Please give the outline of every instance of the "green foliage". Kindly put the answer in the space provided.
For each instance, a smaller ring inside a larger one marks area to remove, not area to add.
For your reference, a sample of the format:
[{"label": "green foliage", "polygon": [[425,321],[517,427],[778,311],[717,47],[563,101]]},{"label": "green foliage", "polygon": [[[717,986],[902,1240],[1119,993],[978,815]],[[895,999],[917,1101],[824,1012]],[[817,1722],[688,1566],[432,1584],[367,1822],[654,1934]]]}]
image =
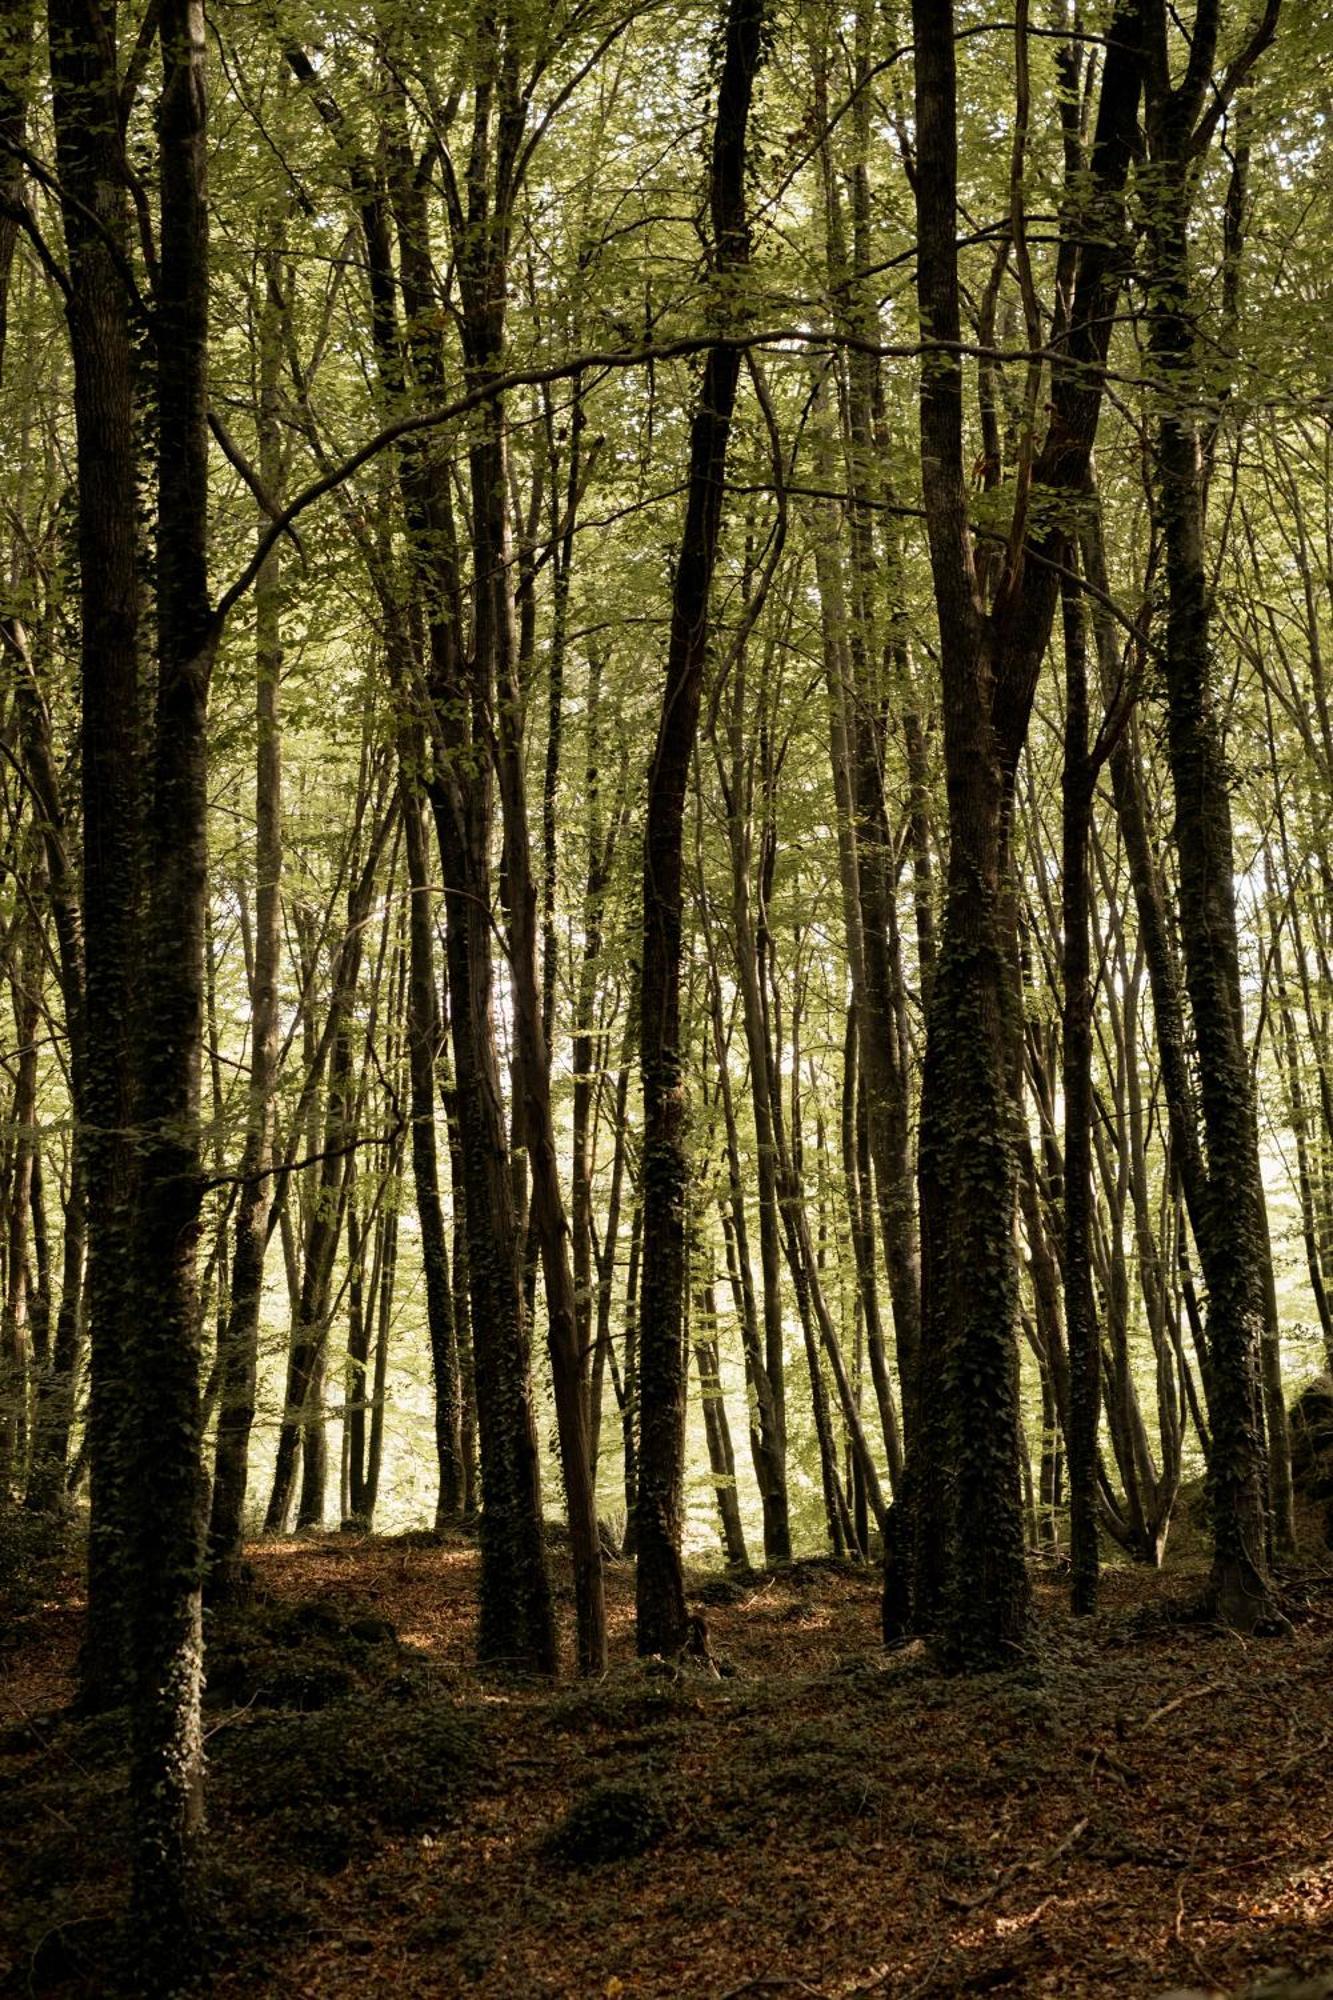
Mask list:
[{"label": "green foliage", "polygon": [[410,1680],[397,1687],[335,1701],[314,1713],[257,1718],[221,1733],[214,1758],[215,1785],[239,1820],[260,1823],[265,1844],[292,1853],[317,1872],[336,1873],[383,1834],[434,1831],[452,1822],[463,1788],[476,1767],[480,1743],[476,1728],[444,1694],[415,1687]]},{"label": "green foliage", "polygon": [[123,1710],[84,1719],[27,1719],[6,1730],[0,1741],[0,1879],[6,1886],[0,1901],[0,1965],[23,1966],[30,1992],[43,1993],[79,1981],[84,1991],[105,1990],[106,1969],[115,1949],[115,1888],[128,1851],[129,1824],[125,1777],[129,1719]]},{"label": "green foliage", "polygon": [[206,1659],[207,1697],[211,1702],[247,1707],[317,1710],[352,1694],[356,1688],[395,1671],[402,1653],[392,1626],[369,1610],[322,1599],[292,1604],[262,1605],[223,1610],[209,1622]]},{"label": "green foliage", "polygon": [[62,1572],[72,1559],[72,1531],[64,1521],[0,1503],[0,1648],[17,1637],[17,1624],[52,1596]]},{"label": "green foliage", "polygon": [[655,1847],[671,1828],[672,1816],[663,1793],[649,1783],[632,1780],[599,1784],[579,1798],[547,1839],[546,1848],[551,1859],[573,1868],[601,1866],[631,1859]]}]

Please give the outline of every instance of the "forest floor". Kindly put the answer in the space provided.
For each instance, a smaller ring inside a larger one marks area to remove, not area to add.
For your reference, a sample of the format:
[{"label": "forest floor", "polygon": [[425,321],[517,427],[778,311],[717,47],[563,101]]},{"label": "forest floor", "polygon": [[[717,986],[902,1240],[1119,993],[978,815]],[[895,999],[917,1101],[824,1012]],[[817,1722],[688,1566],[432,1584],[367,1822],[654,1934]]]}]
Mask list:
[{"label": "forest floor", "polygon": [[[224,2000],[255,1996],[491,1996],[491,2000],[778,1996],[899,2000],[986,1993],[1150,1997],[1176,1985],[1235,1993],[1267,1969],[1333,1970],[1333,1577],[1326,1562],[1290,1582],[1290,1635],[1248,1642],[1186,1620],[1201,1574],[1188,1559],[1162,1576],[1112,1568],[1096,1619],[1072,1621],[1057,1577],[1037,1571],[1038,1648],[1012,1671],[973,1680],[944,1677],[919,1647],[883,1652],[874,1575],[814,1561],[742,1584],[692,1577],[721,1673],[639,1665],[632,1656],[633,1571],[608,1571],[613,1665],[599,1683],[534,1687],[473,1668],[477,1558],[473,1546],[330,1536],[257,1546],[251,1553],[261,1601],[213,1637],[208,1729],[214,1992]],[[0,1650],[0,1989],[94,1995],[115,1991],[113,1913],[123,1892],[123,1732],[119,1718],[80,1721],[67,1711],[80,1609],[68,1583],[31,1605]],[[561,1609],[570,1618],[567,1570],[556,1553]]]}]

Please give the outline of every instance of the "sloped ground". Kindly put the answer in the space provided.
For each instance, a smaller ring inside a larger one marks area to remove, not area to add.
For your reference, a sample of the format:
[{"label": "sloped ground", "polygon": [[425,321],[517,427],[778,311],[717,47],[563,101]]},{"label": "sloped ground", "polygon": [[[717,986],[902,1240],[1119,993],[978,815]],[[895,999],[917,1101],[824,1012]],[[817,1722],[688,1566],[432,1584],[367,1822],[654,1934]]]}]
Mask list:
[{"label": "sloped ground", "polygon": [[[1333,1970],[1333,1578],[1314,1569],[1290,1587],[1291,1636],[1247,1643],[1179,1619],[1199,1577],[1111,1571],[1096,1621],[1068,1619],[1056,1580],[1040,1580],[1040,1643],[1033,1663],[975,1682],[941,1677],[919,1649],[883,1654],[874,1577],[815,1563],[741,1587],[697,1579],[721,1676],[640,1667],[632,1657],[632,1573],[609,1572],[614,1664],[600,1684],[533,1688],[472,1669],[474,1550],[327,1538],[255,1548],[254,1566],[267,1602],[215,1638],[209,1723],[214,1853],[212,1990],[222,1996],[491,1996],[491,2000],[771,1995],[912,1998],[980,1993],[1152,1996],[1176,1985],[1233,1992],[1267,1969]],[[0,1961],[12,1956],[12,1992],[110,1992],[122,1818],[119,1728],[63,1720],[78,1609],[54,1600],[27,1617],[1,1672]]]}]

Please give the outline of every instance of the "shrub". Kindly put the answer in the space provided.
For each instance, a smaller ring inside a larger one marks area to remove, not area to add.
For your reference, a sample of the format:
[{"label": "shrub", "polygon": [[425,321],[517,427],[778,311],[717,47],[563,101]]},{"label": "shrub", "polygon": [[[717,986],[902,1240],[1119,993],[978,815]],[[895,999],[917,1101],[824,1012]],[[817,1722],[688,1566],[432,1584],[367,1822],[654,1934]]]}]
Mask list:
[{"label": "shrub", "polygon": [[362,1695],[339,1700],[306,1714],[258,1718],[220,1735],[213,1763],[231,1809],[239,1818],[264,1821],[267,1836],[322,1872],[336,1872],[357,1854],[367,1850],[381,1831],[406,1832],[438,1828],[452,1819],[457,1797],[476,1760],[477,1733],[452,1704],[436,1693],[400,1700]]},{"label": "shrub", "polygon": [[662,1795],[652,1786],[631,1781],[598,1785],[578,1799],[548,1838],[547,1849],[552,1858],[568,1866],[580,1867],[604,1865],[632,1858],[655,1846],[669,1829],[672,1820]]},{"label": "shrub", "polygon": [[209,1619],[205,1662],[208,1699],[238,1706],[316,1710],[352,1695],[358,1687],[395,1670],[401,1653],[393,1626],[361,1607],[343,1607],[320,1599],[291,1605],[261,1604],[223,1610]]}]

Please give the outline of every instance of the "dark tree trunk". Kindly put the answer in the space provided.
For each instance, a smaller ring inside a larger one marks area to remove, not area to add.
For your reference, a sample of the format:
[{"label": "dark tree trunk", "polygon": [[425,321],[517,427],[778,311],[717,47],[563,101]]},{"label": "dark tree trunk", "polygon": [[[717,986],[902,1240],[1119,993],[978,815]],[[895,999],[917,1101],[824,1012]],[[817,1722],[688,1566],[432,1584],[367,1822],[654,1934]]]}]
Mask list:
[{"label": "dark tree trunk", "polygon": [[[958,359],[940,352],[922,374],[921,431],[928,529],[939,627],[950,845],[944,920],[928,1018],[919,1146],[923,1283],[919,1479],[912,1496],[915,1518],[914,1594],[917,1623],[938,1628],[946,1655],[967,1666],[996,1665],[1026,1639],[1029,1594],[1024,1559],[1017,1390],[1018,1279],[1013,1230],[1016,1183],[1007,1051],[1012,1042],[1004,905],[1005,786],[992,715],[995,692],[994,641],[981,610],[968,527],[963,467],[962,376]],[[922,324],[938,342],[960,340],[956,243],[957,97],[952,8],[915,0],[918,252],[918,291]]]},{"label": "dark tree trunk", "polygon": [[[719,1101],[723,1116],[728,1182],[722,1213],[728,1272],[743,1345],[751,1419],[750,1426],[751,1456],[761,1500],[765,1561],[769,1564],[791,1560],[790,1524],[782,1436],[777,1422],[768,1372],[768,1350],[761,1330],[750,1255],[749,1231],[735,1107],[728,1063],[728,1046],[723,1024],[719,975],[715,961],[710,963],[710,1004]],[[709,936],[705,906],[705,936]]]},{"label": "dark tree trunk", "polygon": [[[640,1050],[644,1090],[643,1195],[643,1275],[639,1336],[640,1436],[637,1505],[636,1637],[640,1654],[674,1654],[687,1639],[687,1617],[680,1557],[685,1400],[684,1320],[686,1153],[684,1085],[680,1008],[684,801],[697,730],[709,627],[709,599],[719,540],[728,442],[741,361],[735,348],[710,349],[692,425],[686,514],[675,575],[665,690],[649,776],[644,859],[644,921]],[[764,0],[730,0],[712,151],[710,186],[714,261],[719,278],[734,285],[750,259],[745,200],[746,140],[753,85],[761,55]]]},{"label": "dark tree trunk", "polygon": [[1100,1347],[1094,1299],[1091,1254],[1092,1078],[1092,991],[1090,953],[1089,837],[1094,776],[1089,743],[1089,695],[1083,610],[1077,582],[1066,581],[1062,593],[1066,701],[1062,823],[1064,1178],[1064,1263],[1065,1319],[1069,1361],[1068,1439],[1070,1494],[1071,1591],[1074,1612],[1089,1614],[1095,1610],[1098,1580],[1097,1496],[1097,1443],[1100,1379]]},{"label": "dark tree trunk", "polygon": [[[376,1318],[369,1433],[367,1445],[364,1490],[364,1521],[368,1533],[373,1526],[382,1472],[388,1353],[397,1268],[398,1220],[396,1209],[391,1208],[381,1214],[379,1225],[380,1247],[377,1257],[379,1280],[372,1303]],[[402,1172],[402,1150],[399,1142],[390,1156],[390,1172],[396,1175]]]},{"label": "dark tree trunk", "polygon": [[531,1177],[531,1220],[540,1251],[547,1310],[548,1338],[574,1570],[578,1671],[589,1676],[603,1672],[606,1664],[606,1631],[600,1543],[590,1449],[587,1350],[581,1341],[566,1214],[559,1182],[550,1096],[550,1066],[542,1019],[536,963],[536,895],[531,876],[522,767],[522,744],[517,728],[518,689],[512,681],[502,696],[506,718],[501,727],[501,781],[504,803],[506,865],[512,914],[511,964],[517,1074],[523,1094],[523,1126]]},{"label": "dark tree trunk", "polygon": [[459,1355],[461,1402],[461,1445],[464,1493],[462,1518],[465,1526],[475,1522],[479,1509],[479,1477],[475,1367],[471,1326],[471,1294],[468,1257],[466,1170],[462,1154],[456,1089],[442,1083],[441,1095],[447,1123],[452,1207],[453,1305]]},{"label": "dark tree trunk", "polygon": [[[1019,468],[1015,518],[989,610],[973,556],[964,472],[956,218],[957,110],[953,9],[916,0],[918,295],[923,328],[943,347],[927,359],[920,396],[924,492],[939,629],[950,847],[944,923],[930,992],[919,1148],[923,1281],[922,1396],[919,1450],[910,1450],[906,1482],[913,1541],[913,1615],[961,1665],[997,1664],[1026,1638],[1029,1593],[1023,1564],[1022,1457],[1017,1398],[1017,1270],[1013,1245],[1016,1034],[1008,844],[1014,780],[1054,611],[1058,573],[1069,530],[1065,506],[1082,491],[1095,437],[1114,304],[1119,290],[1123,189],[1135,138],[1141,67],[1139,0],[1122,0],[1112,19],[1088,172],[1074,158],[1062,249],[1071,303],[1059,326],[1044,439]],[[901,1602],[901,1579],[890,1576],[886,1597]],[[1029,513],[1028,491],[1041,496],[1041,507]]]},{"label": "dark tree trunk", "polygon": [[875,1258],[873,1179],[867,1096],[864,1074],[858,1063],[858,1027],[854,1004],[848,1011],[844,1053],[842,1124],[842,1154],[849,1224],[868,1357],[892,1488],[896,1491],[902,1475],[902,1443],[894,1401],[879,1305],[879,1292]]},{"label": "dark tree trunk", "polygon": [[87,1281],[90,1327],[88,1612],[80,1672],[85,1699],[97,1704],[122,1697],[128,1677],[126,1548],[128,1495],[125,1458],[129,1403],[125,1370],[133,1302],[130,1231],[134,1200],[132,1020],[138,976],[138,895],[141,831],[140,605],[135,382],[130,306],[118,268],[129,243],[113,18],[100,0],[55,0],[48,13],[53,106],[71,289],[67,309],[74,367],[81,629],[83,874],[86,970],[85,1103],[89,1249]]},{"label": "dark tree trunk", "polygon": [[482,1583],[480,1649],[483,1659],[549,1674],[555,1667],[555,1634],[542,1528],[539,1469],[519,1265],[520,1246],[493,1029],[489,859],[489,784],[460,776],[452,785],[436,780],[432,793],[446,888],[450,1009],[458,1108],[459,1142],[466,1189],[467,1260],[480,1451]]},{"label": "dark tree trunk", "polygon": [[436,1511],[436,1527],[456,1525],[463,1515],[462,1388],[444,1215],[440,1192],[436,1124],[437,1099],[435,1065],[440,1029],[433,956],[433,927],[424,833],[415,782],[424,757],[419,732],[412,731],[404,744],[406,756],[401,786],[407,869],[410,899],[409,928],[408,1036],[410,1061],[413,1168],[435,1392],[435,1431],[439,1481]]},{"label": "dark tree trunk", "polygon": [[[845,358],[839,379],[848,488],[850,608],[845,601],[841,560],[836,551],[825,558],[825,579],[834,594],[825,648],[830,677],[835,783],[846,824],[840,838],[850,977],[859,1026],[859,1063],[866,1094],[877,1200],[904,1392],[904,1426],[909,1432],[915,1417],[907,1402],[915,1388],[920,1342],[920,1273],[914,1197],[908,1073],[897,1027],[903,977],[894,903],[896,885],[884,784],[886,699],[884,667],[898,661],[904,643],[895,631],[886,647],[877,642],[877,601],[882,592],[871,513],[888,475],[876,433],[876,410],[883,410],[878,360],[869,350],[877,337],[878,311],[871,279],[871,218],[868,167],[870,100],[868,9],[857,11],[856,57],[858,84],[853,112],[852,241],[849,257],[840,187],[827,145],[821,146],[827,256],[836,316],[858,344]],[[821,53],[815,81],[815,106],[822,130],[828,123],[827,85]],[[900,578],[890,576],[890,619],[902,619]]]},{"label": "dark tree trunk", "polygon": [[[462,653],[462,604],[448,465],[426,447],[405,452],[400,463],[402,490],[429,641],[429,716],[433,767],[427,786],[436,825],[445,894],[449,1010],[463,1179],[472,1352],[481,1461],[482,1657],[542,1673],[553,1671],[557,1652],[544,1545],[522,1269],[523,1220],[518,1212],[494,1032],[490,852],[494,783],[490,739],[497,697],[507,702],[513,608],[508,571],[503,412],[490,408],[470,453],[475,569],[471,652]],[[469,383],[475,387],[493,377],[502,365],[511,176],[523,118],[512,98],[511,56],[494,39],[479,46],[471,146],[466,176],[467,213],[450,208],[464,309],[464,345]],[[436,394],[444,372],[424,206],[400,173],[394,189],[414,380],[426,394]],[[380,317],[392,328],[392,276],[385,255],[379,281]],[[363,206],[369,241],[374,216]],[[381,261],[372,243],[372,269]]]},{"label": "dark tree trunk", "polygon": [[349,1163],[347,1210],[348,1264],[347,1400],[344,1453],[344,1526],[363,1531],[367,1522],[366,1491],[366,1417],[370,1393],[367,1375],[372,1324],[376,1272],[372,1271],[369,1289],[366,1282],[365,1241],[358,1205],[359,1178],[353,1161]]},{"label": "dark tree trunk", "polygon": [[622,1415],[623,1480],[626,1511],[625,1532],[621,1551],[627,1559],[636,1555],[638,1469],[639,1380],[638,1310],[640,1292],[639,1279],[642,1239],[642,1204],[637,1186],[633,1205],[624,1311],[624,1369]]},{"label": "dark tree trunk", "polygon": [[[1154,0],[1146,103],[1149,152],[1157,171],[1148,219],[1149,346],[1159,372],[1155,472],[1165,551],[1167,742],[1174,791],[1181,941],[1194,1035],[1207,1169],[1197,1242],[1208,1288],[1209,1489],[1215,1542],[1210,1593],[1219,1617],[1250,1631],[1273,1611],[1266,1548],[1266,1460],[1260,1363],[1269,1309],[1267,1225],[1239,968],[1230,795],[1210,633],[1210,609],[1203,540],[1205,471],[1196,412],[1199,380],[1188,235],[1198,138],[1194,123],[1204,109],[1207,75],[1197,45],[1179,88],[1170,85],[1167,10]],[[1274,1448],[1276,1481],[1289,1490],[1284,1414],[1279,1396]],[[1208,41],[1201,8],[1196,41]]]},{"label": "dark tree trunk", "polygon": [[305,1257],[288,1361],[283,1413],[264,1528],[266,1534],[281,1534],[287,1526],[296,1479],[298,1449],[322,1419],[319,1409],[333,1270],[344,1218],[347,1188],[347,1147],[351,1123],[351,1046],[346,1014],[355,985],[364,920],[355,891],[350,899],[348,933],[339,955],[339,972],[346,971],[347,985],[341,997],[337,980],[330,1010],[338,1008],[338,1026],[331,1063],[316,1196],[305,1245]]},{"label": "dark tree trunk", "polygon": [[[4,1176],[5,1208],[0,1268],[3,1272],[3,1291],[0,1295],[0,1507],[17,1498],[25,1486],[31,1365],[38,1357],[31,1351],[29,1306],[32,1293],[32,1270],[29,1241],[37,1152],[37,1039],[40,1016],[40,943],[30,916],[11,945],[10,979],[17,1046],[13,1059],[14,1087],[9,1125],[14,1137]],[[30,896],[33,883],[25,885]]]},{"label": "dark tree trunk", "polygon": [[207,860],[207,694],[218,632],[207,591],[208,432],[207,427],[208,240],[204,18],[198,0],[165,0],[159,25],[164,75],[158,115],[161,221],[157,367],[159,450],[157,536],[158,669],[144,956],[134,969],[141,996],[135,1015],[141,1040],[137,1107],[141,1166],[135,1217],[136,1316],[129,1348],[134,1504],[130,1522],[133,1693],[130,1786],[133,1837],[132,1904],[136,1950],[146,1991],[174,1991],[197,1971],[194,1900],[196,1855],[202,1815],[201,1594],[203,1555],[199,1322],[196,1252],[203,1187],[199,1126]]}]

